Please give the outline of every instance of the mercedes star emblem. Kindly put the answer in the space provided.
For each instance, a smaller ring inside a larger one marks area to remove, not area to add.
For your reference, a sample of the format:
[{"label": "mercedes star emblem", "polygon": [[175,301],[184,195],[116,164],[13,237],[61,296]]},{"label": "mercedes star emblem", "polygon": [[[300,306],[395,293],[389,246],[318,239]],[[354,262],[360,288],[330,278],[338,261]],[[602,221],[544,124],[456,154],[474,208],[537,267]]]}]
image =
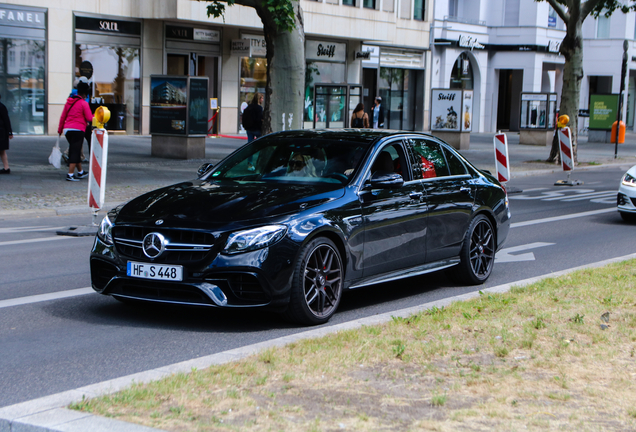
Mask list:
[{"label": "mercedes star emblem", "polygon": [[160,225],[164,223],[164,220],[162,219],[160,219],[155,222],[156,225]]},{"label": "mercedes star emblem", "polygon": [[144,237],[142,246],[144,254],[149,258],[153,259],[159,257],[165,250],[167,243],[166,239],[161,233],[151,232]]}]

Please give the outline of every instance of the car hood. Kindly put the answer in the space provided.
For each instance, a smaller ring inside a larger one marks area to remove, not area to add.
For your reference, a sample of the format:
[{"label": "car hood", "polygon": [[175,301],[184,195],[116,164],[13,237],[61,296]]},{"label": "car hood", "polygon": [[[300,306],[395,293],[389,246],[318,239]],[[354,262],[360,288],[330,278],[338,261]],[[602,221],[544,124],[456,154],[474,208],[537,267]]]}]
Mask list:
[{"label": "car hood", "polygon": [[116,219],[116,223],[142,224],[146,222],[153,224],[161,218],[165,227],[197,227],[203,225],[208,226],[223,223],[246,222],[290,214],[308,209],[343,196],[344,190],[341,185],[326,184],[244,183],[195,180],[191,182],[185,182],[152,191],[133,199],[121,208]]}]

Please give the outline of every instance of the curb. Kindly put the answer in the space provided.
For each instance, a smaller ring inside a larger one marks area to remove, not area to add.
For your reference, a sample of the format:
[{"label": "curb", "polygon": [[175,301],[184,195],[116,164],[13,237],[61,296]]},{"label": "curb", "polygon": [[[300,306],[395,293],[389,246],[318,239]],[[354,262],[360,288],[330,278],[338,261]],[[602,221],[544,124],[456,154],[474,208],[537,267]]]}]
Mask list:
[{"label": "curb", "polygon": [[636,258],[636,253],[513,282],[416,306],[330,326],[323,327],[194,359],[86,386],[6,407],[0,409],[0,432],[83,432],[89,430],[93,432],[156,432],[160,430],[64,408],[70,404],[80,402],[86,398],[92,398],[115,393],[135,383],[146,383],[164,378],[177,373],[189,373],[195,369],[201,369],[242,359],[272,347],[281,347],[296,341],[324,336],[338,332],[359,328],[365,326],[383,324],[397,317],[405,318],[411,315],[436,307],[445,307],[455,302],[468,300],[479,296],[481,292],[490,293],[504,293],[510,290],[513,286],[520,287],[529,285],[544,279],[562,276],[579,270],[602,267],[609,264]]}]

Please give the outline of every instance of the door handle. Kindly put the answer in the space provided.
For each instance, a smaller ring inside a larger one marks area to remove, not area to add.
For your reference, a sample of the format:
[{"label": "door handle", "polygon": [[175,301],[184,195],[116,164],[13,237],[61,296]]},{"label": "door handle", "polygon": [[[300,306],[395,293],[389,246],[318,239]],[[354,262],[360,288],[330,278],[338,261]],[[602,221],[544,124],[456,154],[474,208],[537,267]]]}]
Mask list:
[{"label": "door handle", "polygon": [[469,193],[471,192],[471,188],[467,187],[461,187],[460,190],[460,192],[465,193]]},{"label": "door handle", "polygon": [[413,200],[421,201],[423,197],[423,194],[418,192],[417,193],[413,192],[415,193],[410,193],[410,197],[412,201]]}]

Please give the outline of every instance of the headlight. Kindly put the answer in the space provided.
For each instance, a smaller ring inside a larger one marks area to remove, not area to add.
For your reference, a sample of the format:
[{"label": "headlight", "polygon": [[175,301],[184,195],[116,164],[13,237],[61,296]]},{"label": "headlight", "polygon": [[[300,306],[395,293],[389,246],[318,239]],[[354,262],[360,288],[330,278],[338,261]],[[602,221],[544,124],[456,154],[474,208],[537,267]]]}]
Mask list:
[{"label": "headlight", "polygon": [[636,187],[636,178],[627,173],[626,173],[623,178],[622,180],[622,184],[626,186],[635,187]]},{"label": "headlight", "polygon": [[287,231],[287,227],[283,225],[272,225],[236,232],[230,235],[227,241],[223,252],[227,254],[235,254],[260,249],[273,245],[284,237]]},{"label": "headlight", "polygon": [[97,235],[103,242],[109,245],[113,245],[112,232],[112,228],[113,226],[107,214],[101,221],[97,234]]}]

